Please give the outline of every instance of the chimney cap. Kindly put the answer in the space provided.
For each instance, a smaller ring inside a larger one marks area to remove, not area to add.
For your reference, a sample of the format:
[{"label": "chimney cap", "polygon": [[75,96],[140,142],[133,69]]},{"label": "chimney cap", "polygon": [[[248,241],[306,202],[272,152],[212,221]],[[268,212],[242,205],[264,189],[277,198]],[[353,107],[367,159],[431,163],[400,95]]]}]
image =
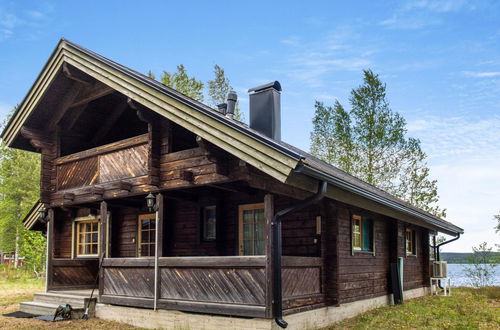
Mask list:
[{"label": "chimney cap", "polygon": [[273,88],[278,91],[282,91],[280,83],[278,81],[274,81],[263,85],[252,88],[248,90],[249,94],[251,92],[259,92],[266,89]]}]

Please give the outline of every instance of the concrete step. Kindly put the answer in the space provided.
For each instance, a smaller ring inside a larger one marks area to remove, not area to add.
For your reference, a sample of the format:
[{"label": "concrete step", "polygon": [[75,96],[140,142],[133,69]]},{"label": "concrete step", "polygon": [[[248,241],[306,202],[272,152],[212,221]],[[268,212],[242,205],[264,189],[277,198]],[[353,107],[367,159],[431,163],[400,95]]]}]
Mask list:
[{"label": "concrete step", "polygon": [[[42,302],[20,302],[20,311],[37,315],[49,315],[53,316],[57,308],[60,304],[57,304]],[[78,305],[74,306],[72,305],[73,310],[72,313],[72,318],[75,319],[81,318],[84,312],[83,305]]]},{"label": "concrete step", "polygon": [[69,304],[73,307],[78,306],[83,306],[85,297],[83,296],[79,296],[64,294],[49,292],[44,293],[34,293],[34,302],[42,302],[60,305],[64,305]]}]

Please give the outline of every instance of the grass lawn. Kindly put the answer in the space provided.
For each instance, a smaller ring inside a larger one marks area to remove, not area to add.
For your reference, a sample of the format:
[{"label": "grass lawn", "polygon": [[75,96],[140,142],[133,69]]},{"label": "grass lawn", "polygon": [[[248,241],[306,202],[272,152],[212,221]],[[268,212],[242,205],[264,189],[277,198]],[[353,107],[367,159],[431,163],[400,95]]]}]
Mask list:
[{"label": "grass lawn", "polygon": [[135,329],[134,327],[121,323],[101,320],[94,318],[87,321],[81,320],[74,320],[59,322],[49,322],[33,319],[26,319],[7,317],[2,315],[19,310],[19,303],[23,301],[32,301],[34,292],[43,292],[45,284],[43,280],[37,280],[29,278],[25,273],[12,271],[8,278],[6,270],[0,268],[0,329],[65,329],[69,328],[74,329]]},{"label": "grass lawn", "polygon": [[338,329],[500,329],[500,287],[491,287],[478,290],[479,289],[465,288],[452,288],[452,296],[448,297],[428,296],[408,301],[402,305],[382,307],[377,309],[347,320],[328,328],[329,330]]},{"label": "grass lawn", "polygon": [[[500,329],[500,287],[491,287],[480,290],[469,288],[453,288],[451,297],[424,297],[405,302],[405,305],[383,307],[347,320],[328,328],[328,330],[332,329]],[[78,320],[51,323],[33,319],[19,319],[3,316],[3,314],[18,311],[20,301],[32,301],[33,293],[44,291],[44,281],[31,279],[22,273],[14,273],[8,279],[5,271],[0,270],[0,329],[60,329],[64,328],[79,329],[135,329],[131,326],[115,322],[101,320],[93,318],[87,321]]]}]

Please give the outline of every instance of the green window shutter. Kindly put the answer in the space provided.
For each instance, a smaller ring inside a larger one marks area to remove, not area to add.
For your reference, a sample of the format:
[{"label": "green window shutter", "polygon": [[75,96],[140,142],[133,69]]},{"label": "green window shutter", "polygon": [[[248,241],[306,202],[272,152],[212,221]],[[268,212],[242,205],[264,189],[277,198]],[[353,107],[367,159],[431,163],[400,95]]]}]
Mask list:
[{"label": "green window shutter", "polygon": [[362,249],[366,251],[372,251],[373,247],[373,221],[369,219],[363,219],[362,224],[362,237],[363,241],[362,245]]}]

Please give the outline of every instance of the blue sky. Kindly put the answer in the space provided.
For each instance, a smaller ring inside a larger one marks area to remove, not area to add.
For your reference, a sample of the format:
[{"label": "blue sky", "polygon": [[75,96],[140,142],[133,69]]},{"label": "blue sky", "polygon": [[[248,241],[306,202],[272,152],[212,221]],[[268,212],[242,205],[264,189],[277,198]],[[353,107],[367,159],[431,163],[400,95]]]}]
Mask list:
[{"label": "blue sky", "polygon": [[241,109],[248,111],[247,89],[277,79],[282,84],[282,139],[308,151],[314,100],[320,100],[330,104],[336,99],[348,107],[349,91],[361,83],[362,69],[373,69],[387,84],[389,101],[393,110],[400,112],[407,120],[410,135],[420,138],[428,155],[432,174],[438,180],[442,206],[448,209],[448,219],[466,229],[466,234],[458,241],[449,245],[446,251],[467,251],[481,242],[500,243],[500,236],[493,232],[493,215],[500,211],[500,1],[439,0],[433,1],[250,1],[142,1],[140,5],[132,1],[18,1],[0,0],[0,114],[1,118],[23,98],[60,38],[64,37],[141,72],[173,71],[177,64],[184,63],[189,73],[204,81],[212,78],[212,66],[217,63],[225,69],[241,101]]}]

